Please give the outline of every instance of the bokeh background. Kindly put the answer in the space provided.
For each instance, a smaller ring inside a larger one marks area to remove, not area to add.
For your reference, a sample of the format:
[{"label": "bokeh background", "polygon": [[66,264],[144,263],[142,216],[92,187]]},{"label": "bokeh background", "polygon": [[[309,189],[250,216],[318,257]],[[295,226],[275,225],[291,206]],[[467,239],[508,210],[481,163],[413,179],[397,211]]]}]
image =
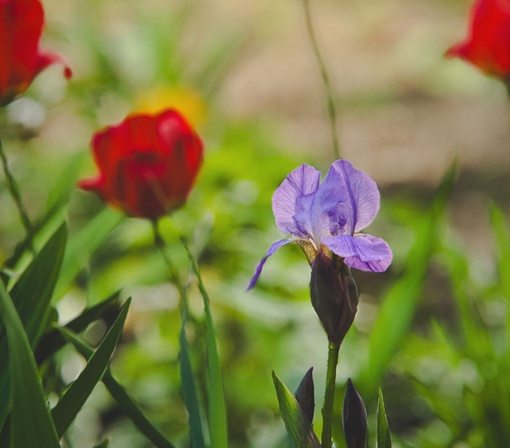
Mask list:
[{"label": "bokeh background", "polygon": [[[153,246],[150,223],[106,211],[98,198],[74,188],[76,180],[95,172],[88,145],[94,131],[122,120],[129,112],[176,107],[193,123],[206,144],[205,164],[187,206],[174,214],[176,224],[192,239],[212,302],[223,367],[231,447],[289,447],[271,379],[273,369],[292,390],[312,365],[316,386],[316,425],[319,429],[328,343],[308,299],[309,267],[298,247],[285,247],[268,262],[256,290],[245,291],[254,268],[271,243],[280,237],[271,212],[271,194],[290,170],[305,162],[326,171],[333,159],[324,88],[306,29],[303,0],[215,1],[45,0],[46,24],[43,45],[63,55],[75,73],[70,83],[63,80],[58,65],[41,73],[25,95],[0,114],[3,141],[30,216],[34,219],[55,203],[68,218],[72,237],[97,218],[97,242],[82,259],[83,269],[58,305],[59,321],[66,322],[87,305],[96,304],[119,290],[134,299],[123,338],[111,368],[149,417],[179,446],[186,446],[187,416],[179,393],[178,354],[179,313],[177,292],[168,281],[165,265]],[[394,250],[394,263],[385,274],[354,273],[361,295],[357,319],[341,350],[338,378],[338,415],[345,382],[351,376],[364,398],[372,425],[376,414],[377,385],[382,386],[395,447],[504,447],[509,438],[510,394],[508,319],[509,280],[508,235],[510,152],[510,105],[503,85],[460,61],[443,59],[445,50],[466,35],[469,2],[462,0],[314,0],[310,3],[319,43],[331,79],[338,116],[337,129],[343,156],[378,182],[382,197],[381,213],[367,231],[385,239]],[[107,436],[111,447],[150,447],[99,385],[67,435],[68,447],[88,447]],[[24,234],[3,177],[0,181],[0,258],[7,259]],[[204,366],[201,298],[192,296],[193,325],[189,328],[197,370]],[[62,352],[52,368],[61,374],[64,386],[75,379],[84,363],[71,350]],[[172,261],[184,266],[187,258],[178,244],[176,226],[166,218],[161,225]],[[96,324],[85,336],[96,342],[105,329]]]}]

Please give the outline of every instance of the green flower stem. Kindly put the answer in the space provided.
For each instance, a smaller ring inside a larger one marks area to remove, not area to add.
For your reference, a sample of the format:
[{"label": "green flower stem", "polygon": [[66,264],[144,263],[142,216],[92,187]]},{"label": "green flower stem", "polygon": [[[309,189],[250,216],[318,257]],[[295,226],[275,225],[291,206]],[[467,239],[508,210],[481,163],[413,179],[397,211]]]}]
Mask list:
[{"label": "green flower stem", "polygon": [[153,220],[152,225],[154,238],[154,242],[156,247],[159,251],[162,256],[167,267],[169,272],[170,279],[177,288],[181,297],[185,302],[187,299],[187,289],[183,283],[178,273],[175,269],[172,263],[168,257],[165,251],[165,242],[159,230],[158,224],[158,220]]},{"label": "green flower stem", "polygon": [[11,172],[7,157],[5,153],[1,139],[0,140],[0,156],[6,181],[9,192],[15,203],[19,213],[22,224],[24,227],[27,234],[27,239],[28,245],[34,253],[33,240],[32,242],[33,234],[33,227],[26,210],[23,204],[17,183]]},{"label": "green flower stem", "polygon": [[330,342],[328,349],[327,372],[326,382],[325,397],[322,413],[323,420],[322,437],[322,448],[332,448],[332,428],[333,414],[334,400],[336,385],[336,373],[340,346]]},{"label": "green flower stem", "polygon": [[333,90],[329,78],[325,63],[320,50],[314,29],[311,16],[310,5],[310,0],[303,0],[305,9],[305,17],[307,29],[312,46],[314,54],[318,63],[326,94],[327,100],[328,112],[332,136],[333,152],[335,160],[341,158],[341,152],[336,127],[337,115],[334,100]]}]

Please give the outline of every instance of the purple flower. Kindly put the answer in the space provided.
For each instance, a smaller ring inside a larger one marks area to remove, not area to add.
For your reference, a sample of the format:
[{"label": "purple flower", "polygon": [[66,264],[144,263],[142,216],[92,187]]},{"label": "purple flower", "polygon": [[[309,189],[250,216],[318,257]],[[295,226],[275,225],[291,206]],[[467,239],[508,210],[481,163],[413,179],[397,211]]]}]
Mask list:
[{"label": "purple flower", "polygon": [[340,257],[347,266],[365,271],[384,272],[392,262],[392,251],[385,241],[372,235],[359,233],[372,222],[379,209],[380,196],[376,183],[365,173],[354,168],[350,162],[340,159],[332,164],[325,179],[320,183],[321,172],[308,165],[304,164],[292,171],[275,191],[272,201],[273,211],[277,226],[283,233],[290,233],[292,237],[277,241],[269,249],[259,264],[248,288],[253,288],[267,259],[286,243],[295,242],[301,246],[311,265],[318,253],[322,252],[328,255],[335,254]]}]

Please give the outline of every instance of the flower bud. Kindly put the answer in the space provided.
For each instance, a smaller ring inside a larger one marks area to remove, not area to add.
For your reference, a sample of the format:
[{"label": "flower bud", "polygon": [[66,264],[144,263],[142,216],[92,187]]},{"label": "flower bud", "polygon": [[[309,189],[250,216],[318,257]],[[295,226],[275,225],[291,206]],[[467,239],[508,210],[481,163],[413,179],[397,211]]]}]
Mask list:
[{"label": "flower bud", "polygon": [[312,264],[312,270],[310,284],[310,292],[312,304],[331,343],[339,347],[351,325],[357,312],[358,294],[356,285],[348,267],[343,263],[342,259],[333,254],[333,259],[329,257],[321,251],[317,255]]},{"label": "flower bud", "polygon": [[349,378],[344,400],[343,413],[343,423],[344,433],[347,445],[348,448],[366,448],[368,436],[367,415],[366,409],[362,399],[350,379]]},{"label": "flower bud", "polygon": [[311,425],[313,422],[314,410],[315,406],[314,395],[314,386],[313,379],[312,375],[313,367],[307,371],[294,395],[295,396],[303,411]]}]

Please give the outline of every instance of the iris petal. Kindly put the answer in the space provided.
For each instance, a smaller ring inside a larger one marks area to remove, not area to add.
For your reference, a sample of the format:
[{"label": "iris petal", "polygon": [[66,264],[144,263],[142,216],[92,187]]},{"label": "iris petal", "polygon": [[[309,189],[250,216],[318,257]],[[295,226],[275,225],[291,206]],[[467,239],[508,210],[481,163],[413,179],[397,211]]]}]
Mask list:
[{"label": "iris petal", "polygon": [[[345,160],[341,159],[334,162],[328,174],[329,178],[331,171],[336,171],[342,177],[347,192],[345,197],[346,202],[340,206],[340,215],[346,219],[347,226],[345,232],[352,234],[359,232],[371,223],[379,210],[380,200],[380,196],[376,182],[371,179],[367,174],[353,167],[351,163]],[[324,182],[326,184],[327,177]]]},{"label": "iris petal", "polygon": [[[308,165],[304,164],[291,172],[273,194],[272,205],[276,223],[278,228],[284,233],[290,233],[297,236],[305,236],[296,223],[295,217],[298,213],[303,211],[303,202],[302,197],[315,194],[319,187],[320,177],[320,171]],[[308,228],[307,223],[300,220],[301,228]],[[301,215],[302,219],[306,219],[306,215]]]},{"label": "iris petal", "polygon": [[259,263],[247,289],[249,290],[254,287],[262,271],[264,265],[268,258],[276,252],[279,248],[288,243],[293,241],[290,239],[284,239],[276,242],[271,245],[263,259]]},{"label": "iris petal", "polygon": [[379,272],[385,271],[391,263],[393,255],[391,249],[387,243],[383,240],[368,234],[352,236],[343,234],[337,236],[324,238],[323,242],[329,249],[342,258],[347,265],[353,268],[366,271]]},{"label": "iris petal", "polygon": [[314,239],[319,245],[322,238],[343,232],[347,221],[342,212],[347,203],[348,197],[348,193],[343,175],[332,166],[316,193],[310,213],[310,221],[312,225]]}]

